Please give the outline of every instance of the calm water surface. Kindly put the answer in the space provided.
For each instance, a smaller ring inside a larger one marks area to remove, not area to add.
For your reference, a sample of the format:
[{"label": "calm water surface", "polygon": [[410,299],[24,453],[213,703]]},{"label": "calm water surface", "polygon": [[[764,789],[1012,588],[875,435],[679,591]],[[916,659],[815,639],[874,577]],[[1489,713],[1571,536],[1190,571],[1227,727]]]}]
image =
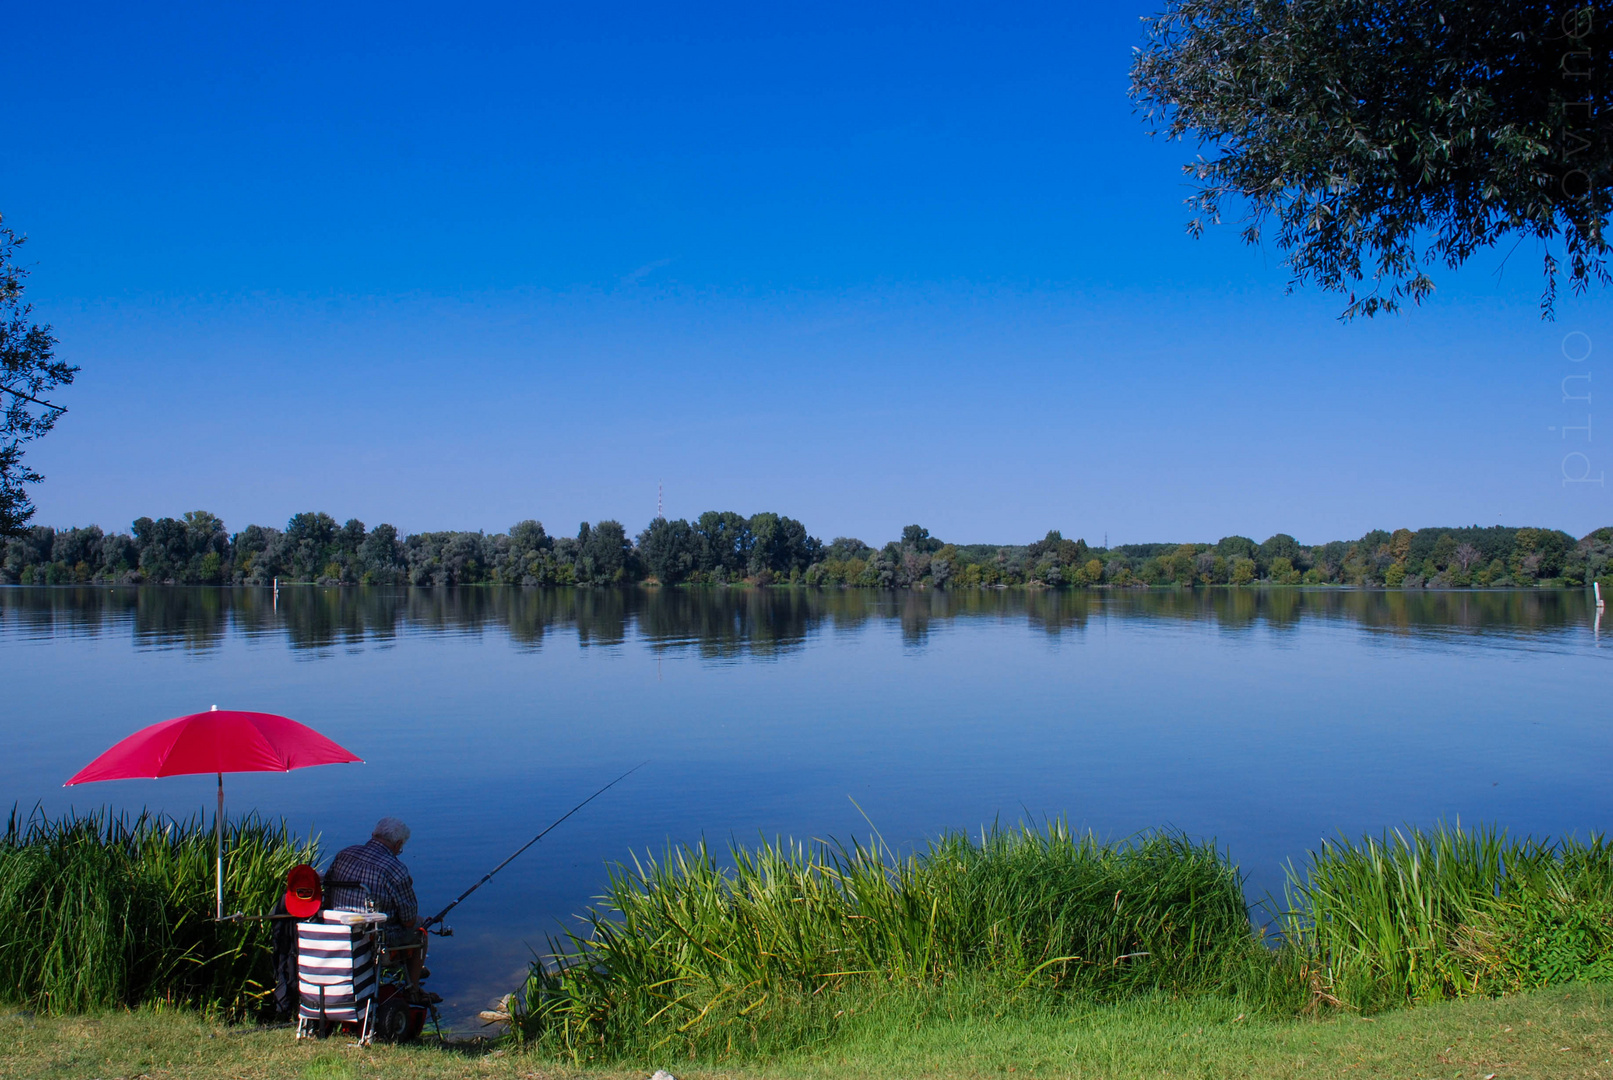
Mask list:
[{"label": "calm water surface", "polygon": [[1603,642],[1589,598],[1580,592],[1386,593],[1293,590],[1117,593],[898,593],[719,590],[296,589],[192,589],[0,589],[0,670],[5,678],[0,794],[21,806],[151,808],[185,815],[212,806],[211,777],[116,782],[65,790],[60,783],[114,741],[145,724],[212,706],[282,712],[316,727],[363,757],[367,764],[225,778],[230,809],[256,809],[322,835],[327,854],[364,838],[379,815],[400,815],[415,831],[406,854],[425,910],[435,910],[592,789],[641,760],[650,763],[518,860],[453,914],[456,937],[433,941],[434,985],[461,1020],[517,983],[531,952],[602,887],[604,862],[677,841],[868,835],[871,821],[892,847],[908,847],[946,828],[1058,816],[1112,838],[1163,825],[1218,840],[1247,872],[1253,897],[1281,887],[1281,868],[1328,836],[1455,819],[1499,822],[1517,833],[1581,835],[1613,826],[1609,723],[1613,629]]}]

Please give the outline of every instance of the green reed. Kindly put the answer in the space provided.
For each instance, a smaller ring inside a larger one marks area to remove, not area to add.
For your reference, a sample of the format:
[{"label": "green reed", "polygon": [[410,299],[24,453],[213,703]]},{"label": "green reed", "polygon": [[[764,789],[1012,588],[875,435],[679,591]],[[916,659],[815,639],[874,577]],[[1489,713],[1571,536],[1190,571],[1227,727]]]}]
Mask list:
[{"label": "green reed", "polygon": [[[20,820],[14,809],[0,843],[0,1001],[58,1012],[155,1002],[180,1003],[242,1015],[262,1010],[273,986],[269,922],[214,923],[214,832],[202,816],[181,820],[144,814],[132,819],[104,812]],[[225,825],[225,889],[233,904],[258,915],[269,912],[292,865],[317,859],[316,843],[294,839],[283,822],[274,826],[250,814]]]},{"label": "green reed", "polygon": [[990,829],[976,839],[949,833],[912,857],[896,858],[880,845],[762,843],[755,848],[733,847],[722,865],[703,844],[613,869],[602,907],[585,916],[585,929],[564,941],[563,959],[552,971],[535,966],[526,991],[520,1033],[579,1058],[674,1044],[690,1052],[810,1037],[853,996],[988,982],[994,996],[1069,994],[1108,997],[1154,990],[1185,992],[1228,986],[1256,950],[1238,873],[1217,849],[1169,832],[1111,845],[1053,824],[1042,828]]},{"label": "green reed", "polygon": [[1480,993],[1497,993],[1570,981],[1613,977],[1613,848],[1601,836],[1552,844],[1511,838],[1493,828],[1466,829],[1459,827],[1398,831],[1376,838],[1323,844],[1302,873],[1290,867],[1286,938],[1308,966],[1314,998],[1366,1009]]}]

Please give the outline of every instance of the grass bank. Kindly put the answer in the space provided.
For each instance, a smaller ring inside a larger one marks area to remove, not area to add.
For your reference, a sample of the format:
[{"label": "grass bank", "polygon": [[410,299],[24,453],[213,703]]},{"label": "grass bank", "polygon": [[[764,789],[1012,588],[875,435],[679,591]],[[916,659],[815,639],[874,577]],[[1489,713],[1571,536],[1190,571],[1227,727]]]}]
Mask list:
[{"label": "grass bank", "polygon": [[1613,848],[1602,837],[1553,843],[1513,839],[1488,827],[1398,831],[1360,841],[1325,844],[1302,868],[1289,870],[1286,949],[1296,954],[1308,974],[1317,1001],[1367,1012],[1408,1004],[1475,995],[1492,995],[1581,981],[1606,981],[1613,977]]},{"label": "grass bank", "polygon": [[[1352,1076],[1400,1080],[1431,1077],[1563,1080],[1613,1077],[1613,995],[1604,987],[1580,985],[1564,990],[1535,991],[1498,999],[1472,998],[1365,1018],[1336,1013],[1321,1019],[1244,1019],[1223,999],[1170,1000],[1155,995],[1108,1004],[1078,1003],[1036,1016],[896,1015],[848,1027],[833,1043],[801,1050],[762,1064],[695,1065],[668,1057],[656,1063],[684,1080],[838,1080],[842,1078],[968,1078],[1068,1077],[1080,1080],[1239,1077],[1249,1080]],[[58,1017],[0,1014],[0,1076],[73,1080],[142,1076],[150,1080],[359,1080],[380,1075],[395,1080],[558,1080],[562,1078],[643,1079],[647,1067],[560,1065],[517,1050],[446,1050],[434,1046],[358,1048],[347,1041],[294,1043],[289,1031],[230,1026],[183,1010]]]},{"label": "grass bank", "polygon": [[1272,958],[1253,938],[1238,872],[1215,847],[1163,832],[1109,845],[1054,824],[1041,828],[993,829],[976,840],[948,834],[913,856],[896,858],[879,846],[770,843],[731,849],[721,864],[704,845],[614,870],[602,910],[589,913],[586,929],[563,942],[558,967],[533,966],[516,1029],[543,1049],[580,1060],[626,1056],[645,1059],[672,1049],[681,1057],[766,1056],[834,1037],[849,1014],[946,989],[960,1000],[992,998],[1034,1009],[1062,996],[1108,1001],[1144,993],[1295,992],[1298,980],[1272,980]]},{"label": "grass bank", "polygon": [[[1482,829],[1440,828],[1324,845],[1294,867],[1270,937],[1253,932],[1239,872],[1224,851],[1178,834],[1156,832],[1109,844],[1053,824],[941,837],[912,855],[897,857],[880,845],[762,843],[717,855],[700,845],[613,869],[606,895],[578,932],[555,944],[556,962],[534,968],[514,1010],[523,1059],[587,1067],[672,1061],[709,1068],[802,1060],[910,1031],[950,1030],[973,1045],[1004,1025],[1030,1032],[1086,1015],[1237,1017],[1246,1025],[1391,1014],[1392,1009],[1613,980],[1613,848],[1598,839],[1547,844]],[[264,923],[212,924],[212,840],[204,822],[100,816],[19,822],[14,815],[0,844],[0,1000],[56,1015],[122,1006],[183,1005],[223,1018],[254,1015],[271,983],[269,937]],[[316,857],[312,846],[249,817],[230,825],[227,871],[229,893],[257,911],[270,906],[290,865]]]},{"label": "grass bank", "polygon": [[[214,923],[215,840],[210,825],[200,817],[182,820],[143,815],[132,819],[104,813],[21,820],[14,810],[0,839],[0,1001],[55,1013],[157,1002],[197,1006],[239,1016],[259,1012],[273,988],[272,953],[267,922]],[[250,815],[226,824],[225,894],[256,912],[266,912],[282,889],[290,866],[317,858],[315,845],[291,837],[284,824],[271,825]]]},{"label": "grass bank", "polygon": [[557,950],[555,963],[534,967],[517,1012],[517,1033],[546,1054],[578,1061],[653,1060],[660,1055],[703,1061],[766,1059],[835,1041],[866,1016],[875,1024],[947,1001],[947,1017],[1051,1014],[1074,1003],[1104,1003],[1154,995],[1213,998],[1245,1015],[1272,1018],[1340,1011],[1363,1015],[1408,1005],[1613,977],[1613,850],[1599,838],[1555,844],[1511,840],[1494,830],[1447,828],[1327,844],[1291,872],[1286,907],[1275,915],[1276,935],[1263,941],[1253,933],[1238,870],[1216,847],[1164,832],[1106,844],[1053,823],[1041,828],[992,829],[975,839],[951,833],[905,859],[879,847],[774,843],[732,848],[720,862],[704,847],[674,849],[665,857],[616,868],[600,908]]}]

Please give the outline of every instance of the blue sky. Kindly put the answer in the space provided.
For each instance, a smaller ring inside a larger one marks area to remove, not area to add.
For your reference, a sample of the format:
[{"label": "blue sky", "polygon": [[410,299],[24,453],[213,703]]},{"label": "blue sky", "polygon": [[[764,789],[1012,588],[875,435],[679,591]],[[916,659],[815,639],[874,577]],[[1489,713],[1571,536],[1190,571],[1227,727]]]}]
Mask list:
[{"label": "blue sky", "polygon": [[533,516],[558,533],[607,516],[641,529],[664,482],[669,517],[715,508],[790,513],[819,535],[885,540],[914,520],[952,541],[1026,541],[1053,527],[1096,543],[1290,533],[1306,542],[1352,537],[1374,527],[1540,522],[1580,533],[1613,521],[1606,485],[1562,483],[1562,476],[1613,470],[1593,402],[1562,402],[1561,379],[1613,361],[1608,293],[1563,303],[1556,324],[1538,320],[1539,248],[1484,253],[1410,315],[1339,324],[1339,297],[1285,291],[1277,254],[1241,246],[1231,226],[1189,240],[1180,167],[1194,148],[1151,141],[1124,95],[1145,6],[705,8],[387,5],[242,9],[19,6],[6,19],[12,103],[0,177],[0,214],[29,237],[30,296],[83,374],[62,396],[72,411],[36,449],[38,522],[126,528],[132,517],[210,508],[235,528],[312,508],[406,528],[501,528]]}]

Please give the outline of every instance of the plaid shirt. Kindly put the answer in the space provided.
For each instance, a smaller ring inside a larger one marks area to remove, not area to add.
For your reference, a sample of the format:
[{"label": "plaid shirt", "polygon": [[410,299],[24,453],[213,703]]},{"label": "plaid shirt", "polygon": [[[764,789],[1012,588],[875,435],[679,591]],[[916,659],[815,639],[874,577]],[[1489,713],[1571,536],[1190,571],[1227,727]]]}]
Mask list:
[{"label": "plaid shirt", "polygon": [[[372,839],[367,843],[348,847],[338,853],[326,872],[325,903],[326,907],[363,908],[366,897],[373,901],[376,909],[390,915],[389,924],[412,930],[418,926],[418,904],[413,888],[411,875],[400,859],[378,840]],[[359,887],[337,883],[356,882]]]}]

